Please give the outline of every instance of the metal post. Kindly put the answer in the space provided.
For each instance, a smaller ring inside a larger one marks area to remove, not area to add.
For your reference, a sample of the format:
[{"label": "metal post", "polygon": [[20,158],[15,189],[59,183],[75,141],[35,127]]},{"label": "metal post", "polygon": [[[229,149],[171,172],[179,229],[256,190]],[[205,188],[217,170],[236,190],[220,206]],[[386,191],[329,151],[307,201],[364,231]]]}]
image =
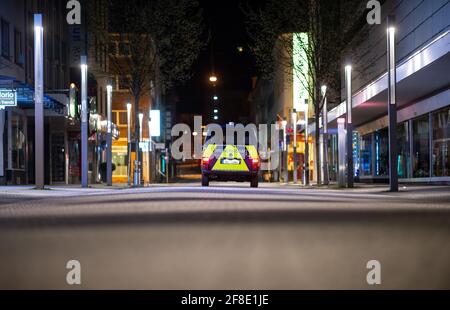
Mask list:
[{"label": "metal post", "polygon": [[[139,143],[137,147],[137,151],[140,153],[141,152],[141,148],[143,137],[143,113],[139,113],[138,118],[139,116]],[[139,171],[138,185],[139,187],[142,183],[143,175],[143,169],[144,167],[143,162],[143,158],[140,159],[139,163],[140,164]]]},{"label": "metal post", "polygon": [[345,187],[345,177],[346,155],[346,141],[345,124],[346,120],[343,118],[339,118],[338,121],[338,162],[339,160],[338,169],[338,186],[341,188]]},{"label": "metal post", "polygon": [[284,171],[284,182],[287,183],[289,182],[288,169],[288,165],[287,160],[288,156],[287,137],[287,122],[285,118],[282,122],[283,128],[283,145],[282,160]]},{"label": "metal post", "polygon": [[165,165],[166,169],[165,167],[166,177],[166,182],[168,185],[169,181],[169,149],[166,148],[165,157]]},{"label": "metal post", "polygon": [[112,186],[112,86],[108,84],[107,89],[107,149],[106,153],[107,165],[107,186]]},{"label": "metal post", "polygon": [[43,42],[43,37],[42,14],[34,14],[34,26],[35,30],[34,51],[35,75],[35,151],[35,177],[36,189],[44,189],[45,185],[44,158],[44,108],[43,103],[44,91],[43,68],[43,51],[44,47]]},{"label": "metal post", "polygon": [[127,103],[127,160],[127,183],[129,187],[131,184],[131,111],[132,107],[131,103]]},{"label": "metal post", "polygon": [[305,123],[305,146],[304,167],[304,185],[307,186],[310,184],[309,165],[309,132],[308,128],[309,122],[309,115],[308,99],[305,99],[304,111]]},{"label": "metal post", "polygon": [[347,133],[347,184],[348,188],[354,188],[354,174],[353,151],[353,136],[352,113],[352,68],[349,64],[345,68],[346,91],[347,113],[347,129],[346,127]]},{"label": "metal post", "polygon": [[397,117],[396,94],[396,55],[395,51],[396,47],[395,36],[395,17],[391,16],[388,16],[387,21],[387,55],[388,77],[388,106],[389,128],[389,148],[390,152],[389,159],[389,168],[390,192],[398,192],[398,158],[397,135]]},{"label": "metal post", "polygon": [[151,126],[151,119],[150,110],[149,113],[148,128],[149,140],[148,159],[148,165],[149,181],[149,185],[153,184],[152,183],[152,145]]},{"label": "metal post", "polygon": [[294,108],[292,115],[293,131],[293,159],[294,163],[293,168],[294,169],[293,174],[293,183],[296,184],[298,183],[297,166],[297,112]]},{"label": "metal post", "polygon": [[328,114],[327,101],[327,88],[325,85],[322,89],[322,93],[324,97],[323,112],[323,184],[325,185],[329,185],[329,173],[328,152],[328,117],[327,112]]},{"label": "metal post", "polygon": [[88,185],[88,118],[87,95],[87,71],[88,67],[87,62],[87,56],[83,55],[80,62],[81,64],[81,170],[82,168],[81,179],[82,187],[87,189]]}]

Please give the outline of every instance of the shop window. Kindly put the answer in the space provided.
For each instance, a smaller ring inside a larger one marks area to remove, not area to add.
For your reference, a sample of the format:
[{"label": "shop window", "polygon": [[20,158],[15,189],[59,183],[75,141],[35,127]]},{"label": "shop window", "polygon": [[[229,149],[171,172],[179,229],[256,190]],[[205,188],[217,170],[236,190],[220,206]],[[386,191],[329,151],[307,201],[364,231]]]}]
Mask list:
[{"label": "shop window", "polygon": [[24,128],[24,124],[23,120],[20,116],[16,115],[12,115],[11,122],[11,161],[12,169],[16,169],[21,170],[25,169],[25,158],[26,138]]},{"label": "shop window", "polygon": [[428,115],[413,121],[413,176],[417,178],[430,177],[430,167],[429,128],[429,119]]},{"label": "shop window", "polygon": [[130,76],[120,76],[119,79],[119,89],[122,90],[129,90],[130,86]]},{"label": "shop window", "polygon": [[446,177],[450,176],[450,112],[450,108],[446,108],[446,109],[433,113],[432,117],[433,127],[433,177]]},{"label": "shop window", "polygon": [[117,126],[122,127],[127,127],[127,111],[113,111],[113,121]]},{"label": "shop window", "polygon": [[15,63],[19,65],[23,65],[24,61],[23,49],[22,42],[22,37],[21,32],[20,32],[16,30],[14,32],[14,59]]},{"label": "shop window", "polygon": [[1,23],[1,52],[2,56],[8,59],[10,58],[10,24],[4,20],[2,18]]},{"label": "shop window", "polygon": [[359,171],[361,176],[372,176],[372,134],[367,134],[369,135],[362,136],[360,144],[360,171]]},{"label": "shop window", "polygon": [[127,155],[127,147],[125,146],[113,146],[112,155],[112,161],[116,167],[116,168],[113,172],[113,176],[118,177],[126,177],[127,175],[127,162],[128,164]]},{"label": "shop window", "polygon": [[389,176],[389,152],[388,133],[388,129],[386,128],[381,130],[376,131],[374,135],[375,143],[375,176]]},{"label": "shop window", "polygon": [[398,163],[398,174],[399,178],[409,178],[410,156],[410,145],[409,126],[408,122],[404,122],[397,127],[397,131]]}]

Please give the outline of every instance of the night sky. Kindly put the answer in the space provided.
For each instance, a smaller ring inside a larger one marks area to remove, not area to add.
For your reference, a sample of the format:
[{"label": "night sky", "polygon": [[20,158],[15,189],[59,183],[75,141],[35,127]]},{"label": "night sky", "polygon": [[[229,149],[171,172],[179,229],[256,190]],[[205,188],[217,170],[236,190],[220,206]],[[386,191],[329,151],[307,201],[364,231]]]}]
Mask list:
[{"label": "night sky", "polygon": [[[193,78],[177,90],[180,100],[177,106],[177,113],[192,113],[204,116],[205,121],[211,121],[212,111],[213,111],[212,98],[215,93],[219,96],[220,122],[237,121],[248,117],[248,112],[243,107],[252,88],[251,78],[255,75],[254,61],[248,50],[249,41],[245,26],[245,16],[240,8],[240,4],[245,5],[248,1],[230,0],[225,1],[213,0],[200,0],[200,4],[203,10],[204,20],[206,30],[211,32],[211,38],[209,44],[200,55],[198,60],[193,69]],[[209,82],[209,77],[213,69],[220,81],[215,92]],[[241,53],[237,50],[240,45],[245,50]]]}]

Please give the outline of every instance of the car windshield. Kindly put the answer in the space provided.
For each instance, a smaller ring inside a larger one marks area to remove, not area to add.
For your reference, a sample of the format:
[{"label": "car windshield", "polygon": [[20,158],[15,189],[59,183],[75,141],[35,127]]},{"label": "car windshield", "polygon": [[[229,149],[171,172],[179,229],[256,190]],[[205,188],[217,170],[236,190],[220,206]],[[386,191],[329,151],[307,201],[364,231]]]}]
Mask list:
[{"label": "car windshield", "polygon": [[246,145],[244,146],[252,145],[257,146],[257,136],[256,129],[252,128],[246,128],[242,127],[221,127],[221,131],[217,128],[208,128],[205,140],[205,146],[210,144],[225,145]]}]

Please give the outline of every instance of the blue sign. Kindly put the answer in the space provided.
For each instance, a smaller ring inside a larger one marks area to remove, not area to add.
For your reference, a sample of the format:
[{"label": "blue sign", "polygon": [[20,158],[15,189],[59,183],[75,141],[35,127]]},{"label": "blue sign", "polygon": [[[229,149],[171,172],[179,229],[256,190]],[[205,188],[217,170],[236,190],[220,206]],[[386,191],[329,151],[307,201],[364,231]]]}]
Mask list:
[{"label": "blue sign", "polygon": [[17,95],[16,91],[12,90],[0,90],[0,108],[10,107],[14,107],[17,106]]}]

